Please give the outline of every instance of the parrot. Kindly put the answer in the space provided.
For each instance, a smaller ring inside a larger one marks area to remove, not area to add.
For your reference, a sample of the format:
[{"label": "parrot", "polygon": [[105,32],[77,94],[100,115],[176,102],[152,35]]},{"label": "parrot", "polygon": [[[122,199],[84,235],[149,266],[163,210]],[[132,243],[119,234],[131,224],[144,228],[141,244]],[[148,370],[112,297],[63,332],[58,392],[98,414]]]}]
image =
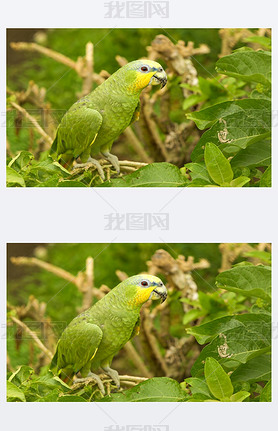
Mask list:
[{"label": "parrot", "polygon": [[140,111],[140,92],[149,85],[161,84],[163,88],[167,82],[167,77],[166,73],[160,64],[154,61],[146,59],[131,61],[119,69],[89,94],[76,101],[64,115],[58,128],[50,152],[64,167],[71,166],[73,160],[79,157],[81,162],[74,167],[84,167],[90,164],[95,166],[100,176],[104,181],[104,173],[99,161],[92,157],[99,153],[112,164],[119,175],[120,169],[118,158],[110,152],[114,140],[131,124],[139,119]]},{"label": "parrot", "polygon": [[83,382],[91,378],[96,382],[101,393],[105,395],[104,385],[96,371],[100,368],[115,382],[117,389],[120,389],[120,382],[118,372],[110,367],[113,357],[129,340],[139,333],[140,327],[140,310],[143,304],[150,299],[155,300],[160,298],[163,303],[167,297],[167,290],[164,284],[158,277],[147,274],[139,274],[130,277],[120,283],[101,299],[88,309],[74,318],[64,330],[57,344],[56,350],[49,368],[59,376],[64,374],[71,380],[79,371],[82,378],[75,379],[74,382]]}]

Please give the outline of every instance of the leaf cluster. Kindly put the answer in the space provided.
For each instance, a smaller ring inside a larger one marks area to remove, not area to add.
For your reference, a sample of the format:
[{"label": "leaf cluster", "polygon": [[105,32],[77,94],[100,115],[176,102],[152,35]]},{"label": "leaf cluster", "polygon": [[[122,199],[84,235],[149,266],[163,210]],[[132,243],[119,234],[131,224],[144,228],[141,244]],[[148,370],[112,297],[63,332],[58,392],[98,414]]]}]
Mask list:
[{"label": "leaf cluster", "polygon": [[204,79],[200,77],[198,86],[190,87],[192,93],[184,102],[183,108],[187,111],[186,115],[188,119],[192,120],[200,130],[205,130],[191,155],[192,162],[186,164],[183,171],[191,181],[190,186],[197,187],[201,186],[236,187],[250,186],[271,187],[271,55],[269,51],[255,51],[250,48],[242,48],[218,60],[216,64],[217,77]]}]

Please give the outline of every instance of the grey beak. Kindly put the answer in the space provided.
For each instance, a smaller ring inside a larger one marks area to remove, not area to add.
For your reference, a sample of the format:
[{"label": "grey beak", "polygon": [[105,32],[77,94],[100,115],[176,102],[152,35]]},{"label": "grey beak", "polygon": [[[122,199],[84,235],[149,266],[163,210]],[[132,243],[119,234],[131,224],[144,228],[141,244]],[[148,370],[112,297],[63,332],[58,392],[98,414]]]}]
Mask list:
[{"label": "grey beak", "polygon": [[165,87],[167,83],[167,77],[165,73],[165,71],[163,75],[164,76],[154,75],[154,77],[158,80],[159,80],[161,84],[161,88]]},{"label": "grey beak", "polygon": [[161,303],[165,302],[165,301],[167,298],[167,292],[165,287],[163,286],[165,290],[160,290],[156,289],[152,290],[158,295],[161,297]]},{"label": "grey beak", "polygon": [[165,87],[167,83],[167,78],[163,78],[162,80],[161,78],[161,88]]}]

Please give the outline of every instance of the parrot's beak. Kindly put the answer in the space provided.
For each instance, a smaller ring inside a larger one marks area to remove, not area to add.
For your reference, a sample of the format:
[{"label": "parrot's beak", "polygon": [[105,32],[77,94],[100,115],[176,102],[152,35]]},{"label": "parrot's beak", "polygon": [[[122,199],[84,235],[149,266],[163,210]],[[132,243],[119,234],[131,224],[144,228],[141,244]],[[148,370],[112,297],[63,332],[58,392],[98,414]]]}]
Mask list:
[{"label": "parrot's beak", "polygon": [[167,76],[164,70],[161,72],[157,72],[153,75],[152,84],[154,85],[161,84],[161,88],[163,88],[167,83]]},{"label": "parrot's beak", "polygon": [[151,299],[161,299],[161,303],[163,303],[167,298],[167,290],[164,284],[160,285],[162,286],[156,286],[152,293]]}]

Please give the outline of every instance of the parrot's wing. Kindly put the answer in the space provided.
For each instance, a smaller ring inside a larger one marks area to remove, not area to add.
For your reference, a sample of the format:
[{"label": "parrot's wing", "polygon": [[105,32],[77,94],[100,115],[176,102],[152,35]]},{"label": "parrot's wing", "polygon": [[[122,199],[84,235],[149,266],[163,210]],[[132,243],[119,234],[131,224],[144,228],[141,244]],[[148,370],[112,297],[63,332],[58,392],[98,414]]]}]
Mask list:
[{"label": "parrot's wing", "polygon": [[67,327],[58,343],[57,349],[58,357],[57,365],[59,370],[70,366],[73,370],[76,373],[86,365],[95,355],[102,338],[103,333],[99,326],[80,319],[79,321]]},{"label": "parrot's wing", "polygon": [[70,150],[75,158],[79,156],[84,152],[89,149],[95,140],[102,123],[102,115],[96,110],[80,104],[68,111],[63,118],[57,132],[57,154],[59,155],[65,153]]}]

